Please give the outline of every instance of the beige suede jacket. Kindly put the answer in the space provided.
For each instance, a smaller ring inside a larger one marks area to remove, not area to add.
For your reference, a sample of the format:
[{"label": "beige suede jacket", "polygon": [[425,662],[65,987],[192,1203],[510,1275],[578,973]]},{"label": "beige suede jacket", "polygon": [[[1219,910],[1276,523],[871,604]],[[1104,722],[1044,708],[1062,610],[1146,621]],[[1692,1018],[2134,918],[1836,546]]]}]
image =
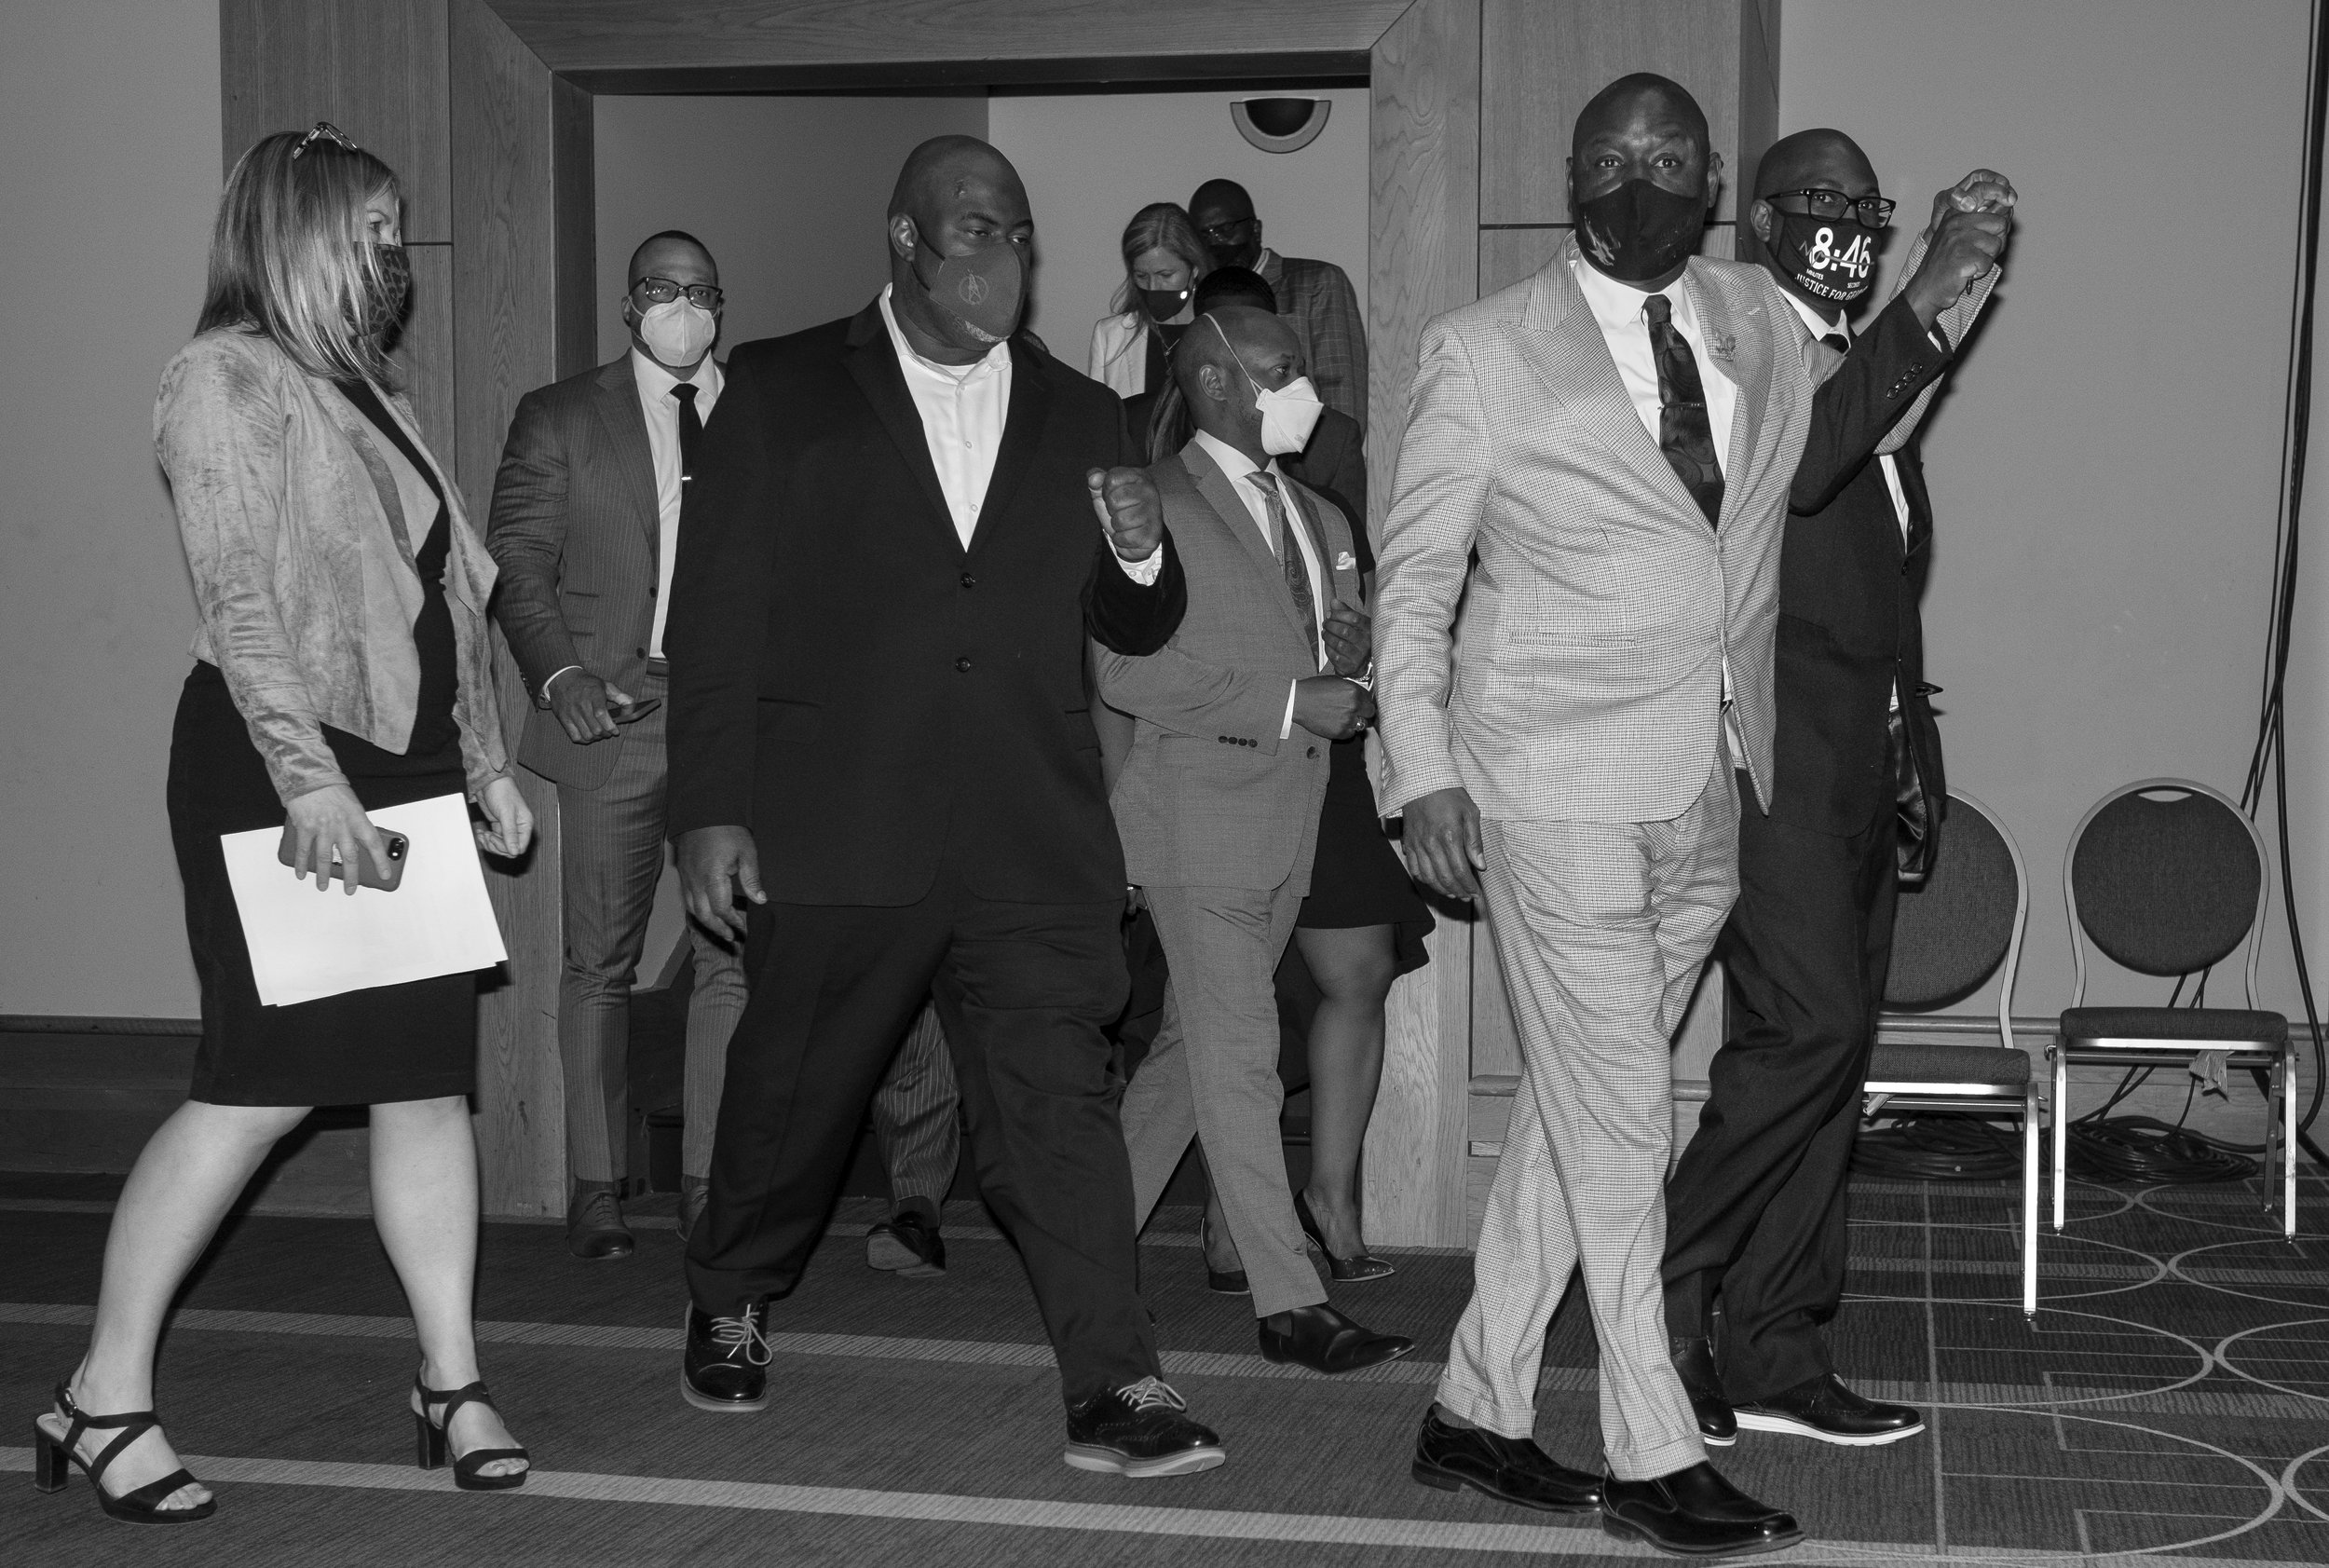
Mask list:
[{"label": "beige suede jacket", "polygon": [[[273,340],[254,332],[219,328],[194,338],[165,369],[154,418],[157,457],[169,479],[201,618],[192,654],[219,666],[282,800],[346,781],[321,731],[327,724],[394,752],[405,749],[416,716],[420,667],[411,631],[424,598],[397,484],[374,445],[368,420],[327,381],[306,375]],[[491,671],[486,607],[497,568],[467,522],[457,490],[438,468],[453,525],[443,586],[456,639],[457,688],[454,711],[470,798],[510,770]],[[428,452],[403,398],[385,396],[417,449]]]}]

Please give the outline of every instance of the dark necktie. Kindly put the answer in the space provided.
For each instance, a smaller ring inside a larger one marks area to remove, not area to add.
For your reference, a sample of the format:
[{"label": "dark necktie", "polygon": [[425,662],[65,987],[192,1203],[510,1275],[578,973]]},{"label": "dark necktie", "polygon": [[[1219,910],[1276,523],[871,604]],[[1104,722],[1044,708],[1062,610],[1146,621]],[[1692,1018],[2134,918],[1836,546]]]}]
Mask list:
[{"label": "dark necktie", "polygon": [[1671,301],[1662,293],[1652,293],[1645,300],[1644,308],[1657,376],[1661,405],[1659,444],[1668,461],[1693,496],[1709,525],[1718,526],[1725,481],[1717,460],[1699,369],[1686,340],[1671,321]]},{"label": "dark necktie", "polygon": [[1820,340],[1823,345],[1840,355],[1848,355],[1850,348],[1850,340],[1840,332],[1831,332],[1822,335]]},{"label": "dark necktie", "polygon": [[1266,470],[1256,470],[1246,477],[1263,491],[1272,525],[1273,541],[1288,588],[1304,628],[1313,660],[1319,656],[1319,634],[1315,605],[1301,548],[1295,536],[1296,525],[1274,476]]},{"label": "dark necktie", "polygon": [[683,487],[692,477],[704,429],[694,402],[700,389],[694,383],[679,382],[673,387],[671,394],[678,402],[678,437]]}]

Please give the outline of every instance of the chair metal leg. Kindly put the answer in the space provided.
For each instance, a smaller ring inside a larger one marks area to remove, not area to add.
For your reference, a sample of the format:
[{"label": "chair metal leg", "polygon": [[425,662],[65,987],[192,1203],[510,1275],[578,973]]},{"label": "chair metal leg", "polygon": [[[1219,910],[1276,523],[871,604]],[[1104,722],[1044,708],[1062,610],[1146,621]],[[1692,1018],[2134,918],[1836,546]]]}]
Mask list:
[{"label": "chair metal leg", "polygon": [[2037,1306],[2037,1257],[2040,1113],[2040,1099],[2036,1084],[2025,1085],[2025,1101],[2023,1109],[2023,1162],[2022,1205],[2023,1256],[2023,1305],[2026,1319],[2034,1321]]},{"label": "chair metal leg", "polygon": [[2058,1047],[2053,1056],[2051,1118],[2052,1125],[2052,1207],[2053,1227],[2059,1234],[2065,1221],[2068,1104],[2066,1054]]},{"label": "chair metal leg", "polygon": [[2283,1055],[2281,1066],[2275,1079],[2279,1096],[2280,1125],[2279,1148],[2280,1166],[2283,1188],[2284,1238],[2294,1242],[2297,1227],[2296,1204],[2296,1093],[2294,1045]]}]

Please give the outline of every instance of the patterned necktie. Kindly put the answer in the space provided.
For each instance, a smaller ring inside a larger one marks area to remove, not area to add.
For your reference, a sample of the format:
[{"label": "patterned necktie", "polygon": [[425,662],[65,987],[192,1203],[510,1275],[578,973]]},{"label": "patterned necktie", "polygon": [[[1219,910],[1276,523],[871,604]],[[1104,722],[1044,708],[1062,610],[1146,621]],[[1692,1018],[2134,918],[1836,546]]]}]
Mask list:
[{"label": "patterned necktie", "polygon": [[1272,524],[1272,543],[1280,562],[1286,581],[1305,630],[1307,642],[1314,660],[1319,657],[1320,644],[1315,604],[1301,548],[1295,536],[1296,527],[1274,475],[1265,470],[1256,470],[1246,476],[1263,492]]},{"label": "patterned necktie", "polygon": [[1670,466],[1692,494],[1709,525],[1718,526],[1726,484],[1716,456],[1699,369],[1688,343],[1671,321],[1672,302],[1661,293],[1648,295],[1644,308],[1657,375],[1661,406],[1659,444]]},{"label": "patterned necktie", "polygon": [[704,427],[694,403],[700,389],[694,384],[681,381],[673,387],[670,393],[679,402],[678,437],[683,485],[691,480]]}]

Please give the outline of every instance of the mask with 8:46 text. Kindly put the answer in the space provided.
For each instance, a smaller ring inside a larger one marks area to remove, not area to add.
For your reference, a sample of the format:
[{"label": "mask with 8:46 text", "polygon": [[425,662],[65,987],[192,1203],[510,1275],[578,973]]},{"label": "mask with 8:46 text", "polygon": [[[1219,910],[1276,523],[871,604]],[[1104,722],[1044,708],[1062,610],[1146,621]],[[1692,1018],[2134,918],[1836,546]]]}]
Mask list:
[{"label": "mask with 8:46 text", "polygon": [[1771,245],[1779,268],[1815,298],[1844,306],[1862,298],[1874,286],[1876,235],[1857,222],[1826,220],[1800,214],[1776,213],[1779,225]]}]

